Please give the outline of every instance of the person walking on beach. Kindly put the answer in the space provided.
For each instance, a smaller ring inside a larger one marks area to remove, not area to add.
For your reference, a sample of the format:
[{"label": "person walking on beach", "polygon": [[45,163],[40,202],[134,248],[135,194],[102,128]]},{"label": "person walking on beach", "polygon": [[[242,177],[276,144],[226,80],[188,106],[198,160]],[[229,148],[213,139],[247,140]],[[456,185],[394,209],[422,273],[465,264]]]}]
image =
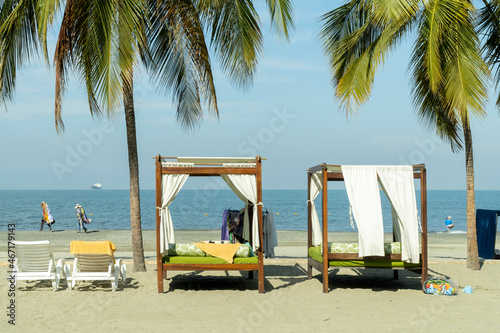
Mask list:
[{"label": "person walking on beach", "polygon": [[447,228],[448,232],[454,227],[454,225],[452,221],[452,217],[450,216],[448,216],[445,221],[445,224]]},{"label": "person walking on beach", "polygon": [[52,215],[51,214],[47,204],[44,200],[41,204],[43,215],[41,220],[40,231],[41,233],[43,230],[44,223],[45,224],[47,224],[51,232],[53,231],[51,225],[51,224],[55,223],[55,220],[54,220]]},{"label": "person walking on beach", "polygon": [[76,213],[78,224],[78,233],[80,233],[82,231],[87,232],[87,228],[84,225],[90,223],[91,220],[87,218],[86,214],[82,206],[78,204],[76,204],[75,209],[76,209]]}]

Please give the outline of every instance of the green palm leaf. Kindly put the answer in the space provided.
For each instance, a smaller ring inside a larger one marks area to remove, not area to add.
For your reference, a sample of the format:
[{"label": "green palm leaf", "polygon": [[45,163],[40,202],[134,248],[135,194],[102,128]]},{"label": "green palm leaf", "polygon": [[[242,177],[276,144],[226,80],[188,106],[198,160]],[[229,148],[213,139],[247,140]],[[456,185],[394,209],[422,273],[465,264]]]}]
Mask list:
[{"label": "green palm leaf", "polygon": [[[500,77],[500,2],[497,0],[493,0],[488,2],[484,1],[485,7],[479,11],[478,20],[478,32],[484,36],[483,50],[485,53],[485,59],[489,65],[493,68],[495,74],[494,79],[497,88],[499,87]],[[500,111],[500,94],[497,95],[496,106]]]},{"label": "green palm leaf", "polygon": [[262,40],[262,33],[260,29],[260,21],[251,1],[247,0],[220,0],[212,1],[202,0],[197,2],[197,7],[200,13],[200,17],[211,35],[211,45],[215,48],[215,53],[220,62],[222,71],[229,76],[238,87],[245,88],[249,87],[252,83],[258,61],[263,49]]},{"label": "green palm leaf", "polygon": [[2,19],[0,27],[0,103],[4,104],[8,100],[12,100],[16,82],[17,69],[22,67],[32,57],[38,54],[38,33],[36,23],[36,9],[37,1],[33,0],[25,0],[23,1],[8,1],[4,2],[2,7],[0,17]]},{"label": "green palm leaf", "polygon": [[474,15],[472,6],[468,1],[450,0],[437,0],[429,3],[423,12],[413,53],[410,69],[412,73],[413,98],[421,119],[427,119],[427,125],[436,127],[438,133],[452,144],[452,150],[460,149],[462,145],[462,140],[459,134],[460,126],[469,122],[470,114],[480,118],[484,116],[484,104],[487,98],[485,85],[489,74],[487,67],[480,57],[478,40],[473,24]]},{"label": "green palm leaf", "polygon": [[414,20],[418,7],[417,1],[383,1],[353,0],[322,16],[323,25],[320,35],[324,51],[329,61],[332,74],[332,82],[335,88],[335,95],[341,101],[341,106],[347,114],[355,113],[369,98],[373,84],[374,78],[379,66],[383,63],[388,53],[401,39],[408,28]]},{"label": "green palm leaf", "polygon": [[267,1],[269,12],[271,17],[271,21],[273,25],[275,32],[278,36],[283,36],[288,40],[290,35],[290,30],[294,28],[293,17],[293,10],[292,1],[288,0],[269,0]]},{"label": "green palm leaf", "polygon": [[150,26],[148,42],[150,49],[146,58],[146,64],[160,92],[165,93],[172,91],[174,101],[177,105],[177,117],[184,128],[193,128],[200,123],[203,116],[201,96],[207,103],[210,111],[218,116],[217,103],[208,50],[206,46],[202,26],[197,14],[197,10],[190,1],[177,0],[175,1],[150,1],[149,8]]}]

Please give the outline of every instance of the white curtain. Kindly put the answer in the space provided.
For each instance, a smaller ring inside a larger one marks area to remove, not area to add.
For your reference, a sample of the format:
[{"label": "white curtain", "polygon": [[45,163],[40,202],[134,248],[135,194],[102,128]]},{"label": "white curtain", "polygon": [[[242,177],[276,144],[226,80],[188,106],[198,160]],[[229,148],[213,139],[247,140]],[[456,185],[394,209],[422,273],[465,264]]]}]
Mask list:
[{"label": "white curtain", "polygon": [[[162,254],[167,254],[170,243],[175,243],[174,230],[171,215],[169,210],[169,206],[173,201],[180,190],[186,181],[189,175],[187,174],[164,174],[162,177],[162,182],[161,186],[162,196],[160,211],[161,220],[160,227],[160,250]],[[191,167],[195,164],[190,163],[188,164],[177,164],[169,163],[168,166],[173,167]]]},{"label": "white curtain", "polygon": [[384,256],[384,236],[383,223],[380,194],[377,178],[377,166],[348,166],[342,165],[341,167],[345,182],[346,189],[356,224],[358,229],[359,249],[359,257],[370,256]]},{"label": "white curtain", "polygon": [[321,245],[322,241],[322,237],[318,214],[316,209],[314,200],[320,192],[322,188],[322,170],[311,174],[310,190],[309,197],[310,195],[311,211],[311,218],[313,238],[313,246],[317,246]]},{"label": "white curtain", "polygon": [[[262,204],[257,202],[257,190],[256,177],[255,175],[241,174],[221,174],[221,176],[228,185],[242,201],[253,203],[252,231],[249,230],[248,211],[248,205],[245,205],[244,232],[243,237],[247,239],[251,231],[252,237],[252,247],[255,252],[260,247],[258,218],[257,209],[257,204]],[[249,167],[249,163],[243,164],[224,163],[223,166],[230,167]]]},{"label": "white curtain", "polygon": [[[392,203],[391,204],[391,213],[392,217],[393,227],[394,238],[396,242],[401,242],[401,229],[400,225],[399,218],[395,209]],[[382,186],[383,189],[386,194],[387,197],[388,195],[386,191]]]},{"label": "white curtain", "polygon": [[394,223],[399,226],[400,235],[402,260],[411,263],[419,263],[420,259],[419,252],[418,212],[417,209],[412,166],[378,166],[377,171],[381,184],[391,203],[396,216]]}]

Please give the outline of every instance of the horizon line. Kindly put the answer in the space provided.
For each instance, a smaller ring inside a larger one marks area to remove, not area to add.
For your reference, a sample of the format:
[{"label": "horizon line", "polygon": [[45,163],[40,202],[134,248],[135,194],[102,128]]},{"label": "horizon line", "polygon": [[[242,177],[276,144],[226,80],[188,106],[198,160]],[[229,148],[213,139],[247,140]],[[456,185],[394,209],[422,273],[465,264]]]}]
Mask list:
[{"label": "horizon line", "polygon": [[[74,191],[93,191],[97,192],[106,191],[117,191],[130,190],[127,188],[118,188],[102,189],[96,190],[85,188],[69,188],[65,189],[0,189],[0,191]],[[307,188],[264,188],[263,191],[270,190],[290,190],[307,191]],[[428,187],[427,191],[468,191],[465,189],[429,189]],[[475,189],[475,191],[500,191],[500,189]],[[206,190],[203,188],[186,188],[185,190]],[[233,191],[229,188],[217,189],[223,191]],[[140,190],[156,190],[153,188],[140,188]],[[344,189],[330,189],[327,191],[333,191],[340,190],[342,191]]]}]

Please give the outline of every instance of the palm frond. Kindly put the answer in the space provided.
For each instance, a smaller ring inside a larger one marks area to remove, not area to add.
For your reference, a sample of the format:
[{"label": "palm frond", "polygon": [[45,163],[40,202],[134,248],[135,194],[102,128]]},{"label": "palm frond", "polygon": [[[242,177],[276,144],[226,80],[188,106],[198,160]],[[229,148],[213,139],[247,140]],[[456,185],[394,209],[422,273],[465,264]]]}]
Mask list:
[{"label": "palm frond", "polygon": [[38,54],[39,43],[37,31],[36,18],[37,0],[12,1],[6,0],[1,7],[0,20],[0,103],[4,104],[8,101],[12,100],[15,88],[17,70],[23,66],[32,57]]},{"label": "palm frond", "polygon": [[118,49],[118,66],[120,71],[125,73],[133,71],[138,64],[137,59],[141,45],[143,48],[146,38],[144,11],[147,7],[147,0],[123,0],[118,2],[118,18],[117,29]]},{"label": "palm frond", "polygon": [[58,133],[64,132],[64,123],[62,120],[62,101],[64,93],[66,89],[68,75],[73,59],[72,54],[74,39],[74,34],[75,14],[73,11],[73,4],[74,0],[67,0],[63,16],[59,34],[56,45],[54,57],[55,83],[55,126]]},{"label": "palm frond", "polygon": [[[75,12],[78,18],[75,25],[75,34],[76,38],[74,54],[76,66],[76,70],[84,80],[89,98],[95,97],[103,107],[106,114],[110,115],[118,108],[122,99],[122,71],[120,60],[120,53],[118,31],[120,16],[120,1],[116,0],[79,0]],[[100,109],[93,107],[93,102],[89,100],[92,115],[101,115]]]},{"label": "palm frond", "polygon": [[447,102],[443,91],[439,91],[435,92],[429,89],[430,85],[427,75],[423,72],[415,72],[412,79],[413,85],[412,91],[413,95],[413,102],[420,122],[424,124],[427,128],[434,130],[444,141],[450,144],[452,151],[460,151],[463,147],[463,142],[462,131],[460,130],[461,122],[456,113],[454,113],[451,105]]},{"label": "palm frond", "polygon": [[[496,0],[491,0],[487,2],[485,0],[485,6],[479,11],[478,20],[478,32],[484,36],[483,51],[485,54],[485,59],[494,71],[494,81],[497,90],[500,83],[500,1]],[[497,95],[496,105],[500,112],[500,94]]]},{"label": "palm frond", "polygon": [[288,41],[290,34],[290,30],[294,28],[293,17],[293,8],[291,0],[266,0],[267,2],[273,28],[278,36],[284,36]]},{"label": "palm frond", "polygon": [[145,1],[123,0],[67,0],[66,6],[60,31],[54,59],[54,63],[56,71],[56,129],[63,128],[61,117],[61,102],[69,69],[73,69],[81,77],[86,89],[91,116],[100,116],[104,113],[111,117],[121,104],[122,98],[122,86],[130,75],[123,75],[132,72],[137,63],[138,41],[145,38],[143,15],[146,5]]},{"label": "palm frond", "polygon": [[371,6],[373,9],[373,20],[377,25],[386,26],[399,22],[399,25],[409,23],[413,21],[417,15],[420,9],[421,1],[419,0],[380,0],[376,1],[370,0],[372,1],[366,1],[366,6]]},{"label": "palm frond", "polygon": [[[98,43],[98,33],[96,27],[100,23],[95,19],[96,13],[95,14],[96,7],[88,0],[77,1],[73,0],[67,0],[66,5],[55,51],[54,60],[54,65],[56,76],[55,113],[56,129],[59,132],[64,130],[64,125],[62,121],[62,100],[66,85],[69,69],[74,70],[81,78],[86,88],[90,112],[92,116],[97,116],[102,114],[101,108],[99,104],[97,94],[99,94],[99,83],[107,77],[106,73],[99,70],[103,55],[107,54],[104,47]],[[103,12],[105,8],[100,8]]]},{"label": "palm frond", "polygon": [[[474,14],[472,5],[468,1],[452,0],[435,0],[430,2],[424,11],[420,22],[419,33],[414,47],[410,69],[413,73],[412,78],[412,91],[414,102],[419,111],[422,119],[433,120],[439,134],[452,143],[452,147],[461,147],[461,140],[456,130],[452,131],[449,127],[468,124],[470,114],[480,118],[484,115],[484,104],[486,100],[486,84],[489,73],[487,67],[481,58],[479,50],[479,43],[473,23]],[[449,130],[443,130],[443,126],[448,126]],[[427,121],[428,125],[432,125],[433,121]]]},{"label": "palm frond", "polygon": [[87,20],[81,20],[82,25],[77,25],[77,28],[83,28],[76,33],[82,39],[78,41],[78,45],[80,46],[78,56],[80,60],[77,67],[80,72],[84,74],[86,81],[90,81],[87,85],[94,86],[98,100],[103,104],[107,114],[116,110],[119,106],[122,100],[122,89],[121,85],[122,75],[119,59],[120,55],[118,29],[120,17],[119,13],[120,9],[120,0],[94,0],[93,8],[85,9],[81,8],[87,18]]},{"label": "palm frond", "polygon": [[58,10],[60,6],[60,0],[42,0],[37,2],[37,17],[38,37],[43,50],[44,59],[48,65],[49,62],[47,43],[47,31],[53,21],[54,17]]},{"label": "palm frond", "polygon": [[217,103],[208,50],[205,43],[203,28],[196,9],[191,1],[186,0],[164,1],[154,1],[149,2],[150,24],[148,34],[148,42],[150,49],[146,64],[160,92],[165,93],[173,92],[173,100],[176,105],[178,119],[183,127],[192,129],[199,124],[203,117],[202,100],[207,102],[209,110],[218,116]]},{"label": "palm frond", "polygon": [[260,20],[251,0],[226,0],[204,1],[200,0],[195,3],[197,3],[197,8],[203,21],[211,31],[211,44],[215,49],[216,55],[220,62],[223,72],[229,76],[236,85],[238,87],[245,89],[251,86],[256,71],[258,60],[262,53],[263,49],[262,33],[260,29]]},{"label": "palm frond", "polygon": [[382,5],[383,1],[361,0],[353,0],[322,16],[323,25],[320,35],[324,52],[328,59],[332,76],[332,82],[335,89],[335,94],[346,114],[355,113],[369,98],[377,69],[384,61],[389,52],[400,41],[415,19],[418,8],[418,1],[398,2],[400,8],[404,8],[400,15],[395,15],[400,12],[389,8],[389,4]]}]

